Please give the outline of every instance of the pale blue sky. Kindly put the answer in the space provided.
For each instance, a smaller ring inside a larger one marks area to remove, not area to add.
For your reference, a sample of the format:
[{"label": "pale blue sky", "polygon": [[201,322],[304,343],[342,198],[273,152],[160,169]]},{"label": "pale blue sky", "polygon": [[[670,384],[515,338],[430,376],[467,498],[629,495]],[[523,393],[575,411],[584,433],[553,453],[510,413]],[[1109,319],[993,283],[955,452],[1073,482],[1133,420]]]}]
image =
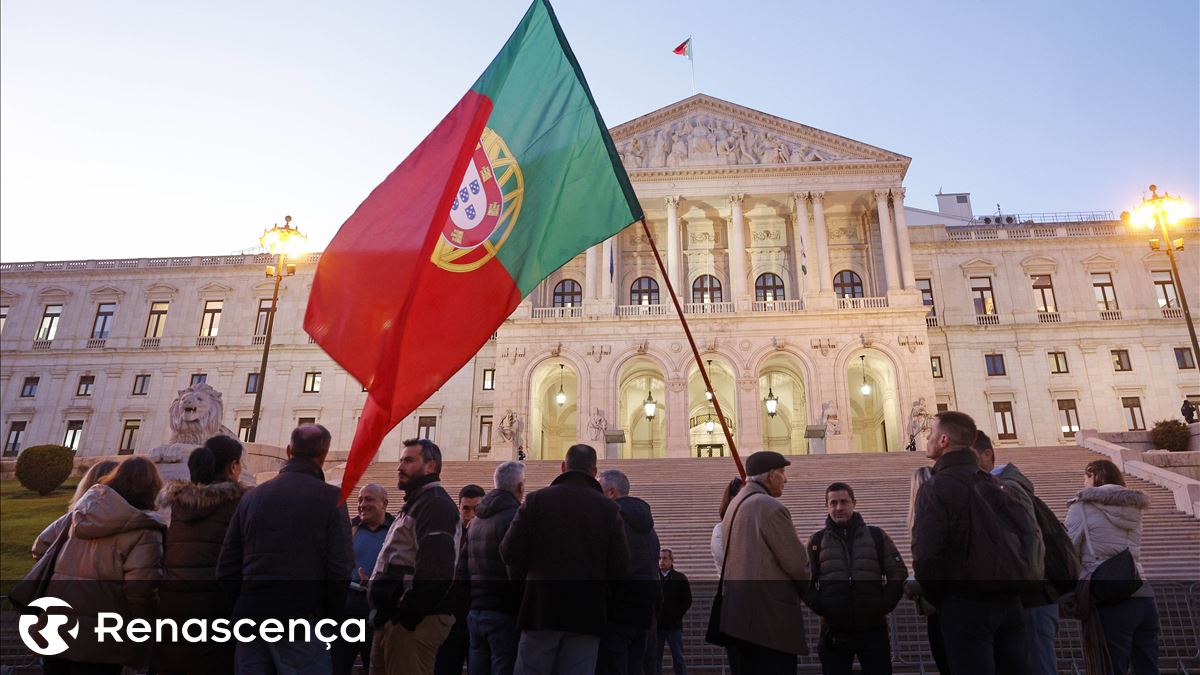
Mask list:
[{"label": "pale blue sky", "polygon": [[[13,261],[226,253],[255,245],[260,231],[290,214],[318,248],[328,241],[355,207],[452,107],[492,58],[527,7],[527,2],[203,2],[4,0],[0,8],[0,259]],[[1200,5],[1194,0],[1151,2],[1043,1],[845,2],[687,2],[558,0],[555,7],[608,124],[613,126],[691,95],[687,60],[670,52],[685,36],[694,35],[698,86],[701,92],[911,156],[907,204],[932,209],[937,189],[971,192],[977,212],[1008,211],[1124,210],[1136,204],[1149,181],[1200,202]]]}]

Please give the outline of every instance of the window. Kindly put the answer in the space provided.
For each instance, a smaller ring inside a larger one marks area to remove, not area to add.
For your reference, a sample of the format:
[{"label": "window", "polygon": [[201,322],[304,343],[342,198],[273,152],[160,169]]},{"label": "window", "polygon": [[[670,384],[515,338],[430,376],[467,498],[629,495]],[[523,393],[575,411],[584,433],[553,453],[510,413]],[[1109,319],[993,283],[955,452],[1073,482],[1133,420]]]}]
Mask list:
[{"label": "window", "polygon": [[990,277],[971,277],[971,289],[975,311],[976,315],[991,315],[996,314],[996,310],[992,285],[992,281]]},{"label": "window", "polygon": [[305,373],[304,379],[303,390],[304,393],[317,393],[320,391],[321,383],[321,372],[317,371],[310,371]]},{"label": "window", "polygon": [[484,369],[483,372],[482,389],[486,391],[491,391],[495,389],[495,369]]},{"label": "window", "polygon": [[1010,402],[994,402],[993,407],[995,422],[996,436],[998,440],[1015,440],[1017,437],[1013,412],[1013,404]]},{"label": "window", "polygon": [[1177,368],[1181,370],[1197,368],[1194,355],[1190,347],[1183,347],[1181,348],[1174,348],[1174,353],[1177,364]]},{"label": "window", "polygon": [[123,427],[120,441],[118,454],[131,454],[134,452],[140,427],[141,420],[135,419],[128,419],[123,421]]},{"label": "window", "polygon": [[249,442],[249,435],[252,423],[252,418],[239,418],[237,434],[239,440],[245,443]]},{"label": "window", "polygon": [[1095,298],[1098,310],[1102,311],[1119,309],[1112,278],[1110,273],[1092,273],[1091,275]]},{"label": "window", "polygon": [[1172,274],[1169,270],[1156,270],[1151,272],[1159,307],[1179,307],[1180,305]]},{"label": "window", "polygon": [[95,376],[91,375],[86,375],[80,377],[78,382],[76,396],[91,396],[94,390]]},{"label": "window", "polygon": [[572,279],[565,279],[558,282],[553,289],[552,302],[554,308],[563,308],[580,306],[582,301],[582,290],[580,284],[576,281]]},{"label": "window", "polygon": [[834,278],[834,289],[836,297],[841,298],[857,298],[864,297],[864,290],[861,278],[858,274],[850,270],[842,270],[837,273]]},{"label": "window", "polygon": [[27,425],[27,421],[12,421],[10,425],[4,448],[4,455],[15,455],[20,451],[22,444],[23,438]]},{"label": "window", "polygon": [[1073,438],[1079,430],[1079,420],[1075,399],[1061,399],[1057,401],[1057,406],[1060,413],[1061,432],[1063,437],[1068,438]]},{"label": "window", "polygon": [[190,386],[199,384],[206,383],[207,377],[207,373],[193,373],[190,377]]},{"label": "window", "polygon": [[1127,425],[1129,431],[1142,431],[1146,429],[1139,397],[1122,397],[1122,406],[1125,411],[1125,418]]},{"label": "window", "polygon": [[37,340],[53,340],[56,334],[58,324],[62,314],[63,305],[58,304],[45,305],[44,313],[36,337]]},{"label": "window", "polygon": [[315,417],[299,417],[297,421],[297,426],[316,424],[317,418]]},{"label": "window", "polygon": [[764,273],[757,278],[755,282],[755,297],[757,301],[781,301],[786,299],[784,286],[782,278],[773,273]]},{"label": "window", "polygon": [[640,277],[634,281],[630,291],[630,304],[635,305],[655,305],[659,304],[659,286],[656,280],[649,277]]},{"label": "window", "polygon": [[83,420],[68,420],[66,429],[62,445],[74,451],[78,451],[84,423]]},{"label": "window", "polygon": [[214,337],[218,335],[221,315],[223,307],[223,300],[211,300],[205,302],[199,336]]},{"label": "window", "polygon": [[272,299],[260,299],[254,334],[256,336],[265,336],[267,332],[271,317],[272,309]]},{"label": "window", "polygon": [[692,303],[713,303],[722,302],[723,298],[723,293],[720,281],[715,277],[711,275],[702,275],[695,280],[692,285]]},{"label": "window", "polygon": [[932,374],[933,378],[939,379],[943,377],[942,361],[940,356],[931,356],[930,358]]},{"label": "window", "polygon": [[437,416],[418,416],[418,438],[424,438],[436,442],[436,437]]},{"label": "window", "polygon": [[1035,305],[1038,312],[1045,313],[1053,313],[1058,311],[1056,303],[1052,280],[1050,275],[1034,275],[1032,278],[1032,286],[1035,298]]},{"label": "window", "polygon": [[936,412],[944,412],[949,410],[948,403],[936,403]]},{"label": "window", "polygon": [[92,339],[105,339],[109,336],[116,307],[116,303],[99,303],[91,335]]},{"label": "window", "polygon": [[490,415],[480,416],[479,450],[481,454],[489,452],[491,447],[492,441],[493,417]]},{"label": "window", "polygon": [[985,354],[985,360],[986,368],[988,376],[1002,376],[1006,375],[1005,363],[1003,354]]},{"label": "window", "polygon": [[26,377],[23,382],[20,394],[20,397],[25,398],[35,397],[37,392],[40,377]]},{"label": "window", "polygon": [[169,307],[169,302],[152,302],[150,308],[144,337],[151,338],[158,338],[162,337],[165,327],[165,323]]},{"label": "window", "polygon": [[956,195],[956,203],[961,204],[965,204],[969,202],[968,196],[964,195]]},{"label": "window", "polygon": [[5,306],[0,306],[0,333],[2,333],[6,322],[9,310],[9,306],[3,305]]},{"label": "window", "polygon": [[247,377],[244,390],[246,394],[252,394],[257,393],[259,386],[259,372],[249,372]]},{"label": "window", "polygon": [[931,281],[930,279],[916,279],[916,286],[920,291],[923,305],[929,307],[928,316],[936,316],[936,311]]},{"label": "window", "polygon": [[136,396],[147,395],[151,376],[148,374],[138,374],[134,376],[132,394]]},{"label": "window", "polygon": [[1132,371],[1132,366],[1128,350],[1122,349],[1118,350],[1111,350],[1111,356],[1115,372],[1125,372]]},{"label": "window", "polygon": [[1049,365],[1051,374],[1064,374],[1069,372],[1067,356],[1065,352],[1057,351],[1048,352]]}]

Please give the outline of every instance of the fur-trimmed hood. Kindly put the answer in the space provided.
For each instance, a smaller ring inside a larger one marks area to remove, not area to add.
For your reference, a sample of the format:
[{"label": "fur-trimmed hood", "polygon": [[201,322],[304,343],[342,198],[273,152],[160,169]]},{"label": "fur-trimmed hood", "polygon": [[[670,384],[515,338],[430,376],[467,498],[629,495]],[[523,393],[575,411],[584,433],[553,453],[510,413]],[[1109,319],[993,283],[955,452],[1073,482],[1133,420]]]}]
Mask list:
[{"label": "fur-trimmed hood", "polygon": [[224,481],[206,485],[198,484],[189,481],[173,480],[167,482],[156,499],[160,509],[169,508],[173,519],[184,521],[202,520],[223,505],[240,500],[249,487],[236,482]]},{"label": "fur-trimmed hood", "polygon": [[1128,506],[1143,510],[1149,507],[1150,503],[1149,498],[1144,492],[1113,484],[1103,486],[1086,488],[1078,493],[1077,501],[1099,505],[1120,506]]}]

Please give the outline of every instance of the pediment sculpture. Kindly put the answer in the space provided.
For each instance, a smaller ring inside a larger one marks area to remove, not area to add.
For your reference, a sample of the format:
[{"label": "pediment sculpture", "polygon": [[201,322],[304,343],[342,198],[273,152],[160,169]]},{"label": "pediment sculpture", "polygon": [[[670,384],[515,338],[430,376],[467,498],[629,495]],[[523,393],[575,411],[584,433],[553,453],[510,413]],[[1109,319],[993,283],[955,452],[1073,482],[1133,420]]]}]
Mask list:
[{"label": "pediment sculpture", "polygon": [[847,158],[829,149],[815,146],[800,139],[786,137],[773,130],[732,119],[719,117],[707,112],[696,112],[653,129],[642,131],[627,139],[617,141],[618,152],[627,169],[736,165],[780,165],[835,161]]}]

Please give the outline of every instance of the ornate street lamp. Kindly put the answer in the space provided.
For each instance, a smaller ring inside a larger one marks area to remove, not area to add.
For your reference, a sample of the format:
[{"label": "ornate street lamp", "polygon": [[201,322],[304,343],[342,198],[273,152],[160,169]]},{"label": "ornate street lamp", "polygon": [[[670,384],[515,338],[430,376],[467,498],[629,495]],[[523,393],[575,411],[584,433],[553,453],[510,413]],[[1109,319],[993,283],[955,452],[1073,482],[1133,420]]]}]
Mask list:
[{"label": "ornate street lamp", "polygon": [[274,317],[276,313],[280,284],[283,277],[295,275],[295,264],[285,262],[288,255],[295,256],[302,252],[307,238],[298,229],[290,226],[291,216],[285,216],[285,224],[282,228],[276,224],[260,237],[260,244],[272,254],[277,256],[277,264],[266,266],[266,277],[275,279],[271,303],[267,318],[263,353],[257,379],[252,418],[247,438],[247,442],[256,442],[256,438],[273,329]]},{"label": "ornate street lamp", "polygon": [[778,398],[773,393],[772,382],[773,384],[773,377],[768,374],[769,382],[768,394],[764,400],[767,415],[772,418],[776,416],[778,407]]},{"label": "ornate street lamp", "polygon": [[564,365],[560,363],[560,387],[558,392],[555,396],[555,400],[558,406],[560,407],[564,406],[567,400],[567,396],[565,393],[563,386],[563,379]]},{"label": "ornate street lamp", "polygon": [[1167,226],[1176,224],[1187,214],[1183,199],[1177,196],[1173,197],[1166,192],[1160,197],[1157,193],[1157,185],[1149,185],[1151,195],[1150,199],[1143,198],[1142,202],[1134,211],[1131,218],[1133,224],[1140,225],[1153,232],[1159,229],[1162,239],[1152,239],[1149,244],[1153,250],[1166,249],[1171,265],[1172,278],[1191,340],[1193,359],[1200,359],[1200,345],[1187,301],[1185,290],[1178,268],[1175,254],[1175,250],[1183,251],[1183,239],[1172,240]]},{"label": "ornate street lamp", "polygon": [[865,375],[865,355],[860,355],[860,365],[862,377],[862,383],[860,389],[860,393],[864,396],[868,396],[871,394],[872,390],[871,386],[866,382]]},{"label": "ornate street lamp", "polygon": [[648,391],[648,395],[643,404],[644,412],[646,419],[652,421],[656,415],[657,403],[652,397],[652,393]]},{"label": "ornate street lamp", "polygon": [[704,428],[707,433],[712,434],[715,429],[715,419],[710,413],[704,423]]},{"label": "ornate street lamp", "polygon": [[[714,395],[712,391],[706,389],[705,394],[706,400],[709,402],[713,401]],[[712,360],[708,358],[707,363],[709,372],[711,373],[712,365]]]}]

